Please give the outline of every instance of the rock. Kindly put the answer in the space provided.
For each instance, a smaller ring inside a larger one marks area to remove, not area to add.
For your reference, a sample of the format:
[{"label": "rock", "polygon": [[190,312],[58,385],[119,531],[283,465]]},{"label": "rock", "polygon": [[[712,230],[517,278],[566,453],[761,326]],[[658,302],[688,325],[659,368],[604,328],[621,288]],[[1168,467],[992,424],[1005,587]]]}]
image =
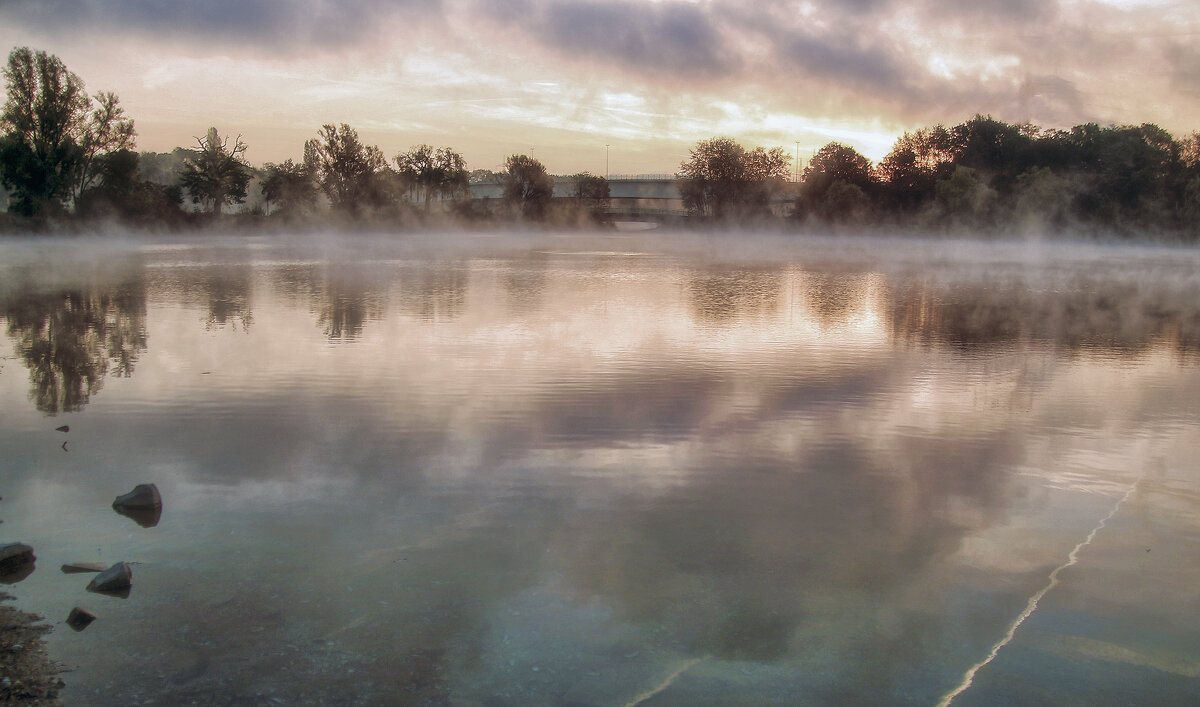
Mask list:
[{"label": "rock", "polygon": [[25,579],[34,571],[36,558],[31,547],[22,543],[8,543],[0,546],[0,583],[14,584]]},{"label": "rock", "polygon": [[64,425],[57,428],[56,427],[56,431],[59,431],[65,433],[69,432],[69,427],[68,425]]},{"label": "rock", "polygon": [[96,619],[95,615],[88,611],[79,607],[74,607],[70,612],[65,623],[76,631],[82,631]]},{"label": "rock", "polygon": [[139,484],[129,493],[119,496],[113,501],[113,508],[138,509],[157,509],[162,507],[161,497],[156,485],[152,484]]},{"label": "rock", "polygon": [[119,514],[130,518],[143,527],[153,527],[157,525],[161,517],[162,505],[161,496],[155,484],[139,484],[131,492],[117,497],[113,503],[113,509]]},{"label": "rock", "polygon": [[132,584],[132,570],[127,562],[118,562],[96,576],[86,587],[88,591],[115,596],[128,597]]},{"label": "rock", "polygon": [[107,567],[105,564],[97,562],[76,562],[61,565],[61,572],[69,574],[91,572],[103,572]]}]

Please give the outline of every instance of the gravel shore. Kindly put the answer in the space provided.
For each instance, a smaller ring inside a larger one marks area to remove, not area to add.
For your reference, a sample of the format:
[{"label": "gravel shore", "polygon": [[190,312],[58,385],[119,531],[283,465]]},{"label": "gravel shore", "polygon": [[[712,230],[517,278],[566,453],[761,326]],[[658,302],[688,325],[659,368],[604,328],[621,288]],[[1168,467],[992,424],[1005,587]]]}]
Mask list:
[{"label": "gravel shore", "polygon": [[[20,610],[8,604],[0,604],[0,704],[49,705],[60,705],[59,692],[65,684],[58,676],[62,668],[48,657],[42,637],[52,628],[41,622],[44,618]],[[0,602],[8,602],[14,597],[0,591]]]}]

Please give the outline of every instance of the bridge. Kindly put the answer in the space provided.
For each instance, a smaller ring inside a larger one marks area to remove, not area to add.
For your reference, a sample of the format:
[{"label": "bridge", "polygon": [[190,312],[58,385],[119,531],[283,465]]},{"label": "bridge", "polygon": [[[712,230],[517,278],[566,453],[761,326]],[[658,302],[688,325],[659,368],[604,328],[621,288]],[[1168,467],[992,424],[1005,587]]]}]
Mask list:
[{"label": "bridge", "polygon": [[[610,196],[606,215],[613,220],[650,221],[661,223],[682,220],[687,214],[677,181],[670,177],[613,177],[608,180]],[[470,184],[471,199],[501,199],[503,195],[503,186],[493,183]],[[785,188],[776,195],[771,204],[771,210],[782,217],[790,212],[795,196],[794,190]],[[553,200],[568,200],[574,198],[575,181],[567,177],[555,177]]]}]

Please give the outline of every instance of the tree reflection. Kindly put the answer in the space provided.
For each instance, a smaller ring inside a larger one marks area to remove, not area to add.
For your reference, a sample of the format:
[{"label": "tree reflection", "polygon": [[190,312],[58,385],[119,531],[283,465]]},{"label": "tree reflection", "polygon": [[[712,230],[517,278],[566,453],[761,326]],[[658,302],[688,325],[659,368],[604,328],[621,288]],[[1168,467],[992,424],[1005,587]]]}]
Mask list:
[{"label": "tree reflection", "polygon": [[433,321],[459,318],[464,308],[469,280],[468,270],[465,264],[456,262],[443,263],[439,262],[412,269],[407,269],[402,273],[398,296],[402,310],[425,321]]},{"label": "tree reflection", "polygon": [[1200,353],[1200,288],[1186,284],[1158,283],[1151,287],[1139,282],[1100,282],[1081,279],[1059,283],[1052,289],[1020,282],[940,286],[912,283],[896,294],[891,307],[891,328],[896,337],[914,342],[940,343],[956,347],[1015,345],[1025,342],[1048,345],[1070,351],[1094,351],[1120,355],[1138,355],[1160,345],[1170,346],[1182,354]]},{"label": "tree reflection", "polygon": [[16,351],[30,371],[31,397],[39,410],[50,414],[80,410],[100,388],[107,373],[129,378],[139,356],[147,347],[145,285],[138,280],[106,288],[64,290],[50,293],[23,291],[4,302],[3,311]]},{"label": "tree reflection", "polygon": [[845,326],[852,317],[866,308],[866,299],[869,295],[870,274],[852,273],[805,272],[803,278],[805,302],[822,327],[827,329]]},{"label": "tree reflection", "polygon": [[197,266],[173,268],[170,279],[159,280],[166,292],[179,296],[181,303],[189,307],[202,307],[206,309],[203,321],[206,332],[227,327],[248,331],[253,322],[252,299],[254,267],[248,264],[221,260]]},{"label": "tree reflection", "polygon": [[782,269],[739,270],[699,271],[689,278],[687,285],[691,307],[696,320],[714,324],[731,322],[735,317],[753,316],[765,316],[776,312],[784,279]]},{"label": "tree reflection", "polygon": [[525,261],[504,273],[504,287],[509,311],[516,316],[529,314],[537,311],[542,305],[548,281],[545,257]]},{"label": "tree reflection", "polygon": [[252,272],[250,266],[221,266],[204,279],[209,311],[207,324],[210,329],[240,324],[243,331],[248,330],[253,320],[251,304]]},{"label": "tree reflection", "polygon": [[318,324],[330,341],[352,341],[360,337],[367,322],[382,318],[386,309],[387,295],[396,277],[395,268],[363,265],[356,266],[327,264],[307,266],[292,266],[279,269],[272,274],[275,287],[284,294],[305,301],[316,315]]},{"label": "tree reflection", "polygon": [[382,300],[372,293],[345,281],[330,283],[330,288],[320,310],[318,320],[330,340],[344,341],[357,339],[361,335],[365,322],[369,319],[378,319],[382,311]]}]

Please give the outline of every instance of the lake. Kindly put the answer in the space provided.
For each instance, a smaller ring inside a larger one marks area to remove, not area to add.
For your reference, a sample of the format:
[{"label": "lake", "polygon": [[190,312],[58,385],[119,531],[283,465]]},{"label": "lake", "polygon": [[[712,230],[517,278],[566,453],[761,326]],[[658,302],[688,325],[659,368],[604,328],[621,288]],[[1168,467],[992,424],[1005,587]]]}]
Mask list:
[{"label": "lake", "polygon": [[[335,236],[0,240],[0,541],[32,544],[38,557],[34,573],[4,588],[56,626],[47,644],[65,666],[67,704],[789,705],[1194,704],[1200,689],[1200,250],[1111,245],[648,234]],[[64,562],[135,563],[127,599],[84,591],[92,575],[61,573]],[[156,483],[164,503],[158,522],[118,515],[111,502],[140,483]],[[75,605],[99,617],[78,633],[64,623]]]}]

